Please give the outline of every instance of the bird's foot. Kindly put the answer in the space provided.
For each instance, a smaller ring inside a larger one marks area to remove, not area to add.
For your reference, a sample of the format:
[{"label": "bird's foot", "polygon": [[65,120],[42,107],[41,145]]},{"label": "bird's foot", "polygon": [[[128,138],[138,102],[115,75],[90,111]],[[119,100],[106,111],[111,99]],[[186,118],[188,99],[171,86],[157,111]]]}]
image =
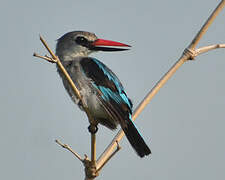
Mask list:
[{"label": "bird's foot", "polygon": [[88,129],[91,134],[95,134],[98,130],[98,129],[97,125],[91,125],[93,124],[89,125]]}]

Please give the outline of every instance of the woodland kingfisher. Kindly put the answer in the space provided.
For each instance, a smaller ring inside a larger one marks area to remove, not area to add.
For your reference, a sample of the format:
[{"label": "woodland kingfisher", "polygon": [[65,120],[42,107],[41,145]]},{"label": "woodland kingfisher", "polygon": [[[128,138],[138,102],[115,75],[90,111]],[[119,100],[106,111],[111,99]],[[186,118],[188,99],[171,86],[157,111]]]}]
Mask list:
[{"label": "woodland kingfisher", "polygon": [[[118,48],[118,46],[125,47],[131,47],[128,45],[113,41],[100,39],[93,33],[82,31],[75,31],[67,33],[57,40],[56,50],[56,54],[71,77],[78,89],[82,97],[82,101],[88,109],[96,124],[96,130],[97,128],[97,124],[101,124],[112,130],[116,129],[116,128],[119,123],[131,145],[139,156],[142,157],[151,154],[151,151],[138,131],[132,120],[132,103],[125,91],[123,86],[117,76],[104,64],[95,58],[89,56],[92,52],[103,51],[118,51],[129,50],[122,48]],[[66,78],[59,68],[57,68],[63,82],[64,86],[72,100],[83,110],[83,104],[78,100]],[[115,46],[113,47],[106,47],[108,46]]]}]

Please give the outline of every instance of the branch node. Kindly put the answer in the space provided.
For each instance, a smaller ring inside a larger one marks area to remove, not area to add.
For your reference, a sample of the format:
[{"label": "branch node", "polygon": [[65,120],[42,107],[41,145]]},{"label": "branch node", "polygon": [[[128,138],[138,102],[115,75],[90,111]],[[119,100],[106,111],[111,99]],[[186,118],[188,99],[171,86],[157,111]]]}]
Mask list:
[{"label": "branch node", "polygon": [[116,140],[117,147],[116,151],[118,151],[122,148],[119,144],[118,140]]},{"label": "branch node", "polygon": [[183,55],[188,57],[189,60],[194,60],[197,55],[198,55],[196,51],[194,49],[186,48],[183,53]]},{"label": "branch node", "polygon": [[52,63],[57,63],[57,60],[53,59],[53,58],[48,56],[48,55],[43,56],[36,54],[38,53],[33,53],[33,56],[36,57],[40,58]]},{"label": "branch node", "polygon": [[86,154],[84,159],[83,162],[85,169],[85,174],[88,179],[92,179],[96,178],[99,174],[98,170],[97,172],[96,169],[96,163],[94,163],[86,157],[88,156]]}]

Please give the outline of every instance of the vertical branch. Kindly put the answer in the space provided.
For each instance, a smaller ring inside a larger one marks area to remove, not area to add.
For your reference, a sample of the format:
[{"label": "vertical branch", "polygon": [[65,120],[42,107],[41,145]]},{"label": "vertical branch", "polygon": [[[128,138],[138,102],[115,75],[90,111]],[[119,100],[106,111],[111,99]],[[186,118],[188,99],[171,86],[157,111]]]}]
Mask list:
[{"label": "vertical branch", "polygon": [[40,57],[51,62],[57,63],[57,64],[67,79],[71,86],[74,92],[78,99],[82,102],[83,108],[87,116],[90,123],[90,128],[92,131],[89,130],[91,134],[91,160],[90,162],[87,158],[84,162],[85,168],[87,173],[86,174],[86,178],[93,178],[97,176],[99,174],[97,173],[96,172],[96,137],[95,133],[98,131],[95,131],[97,127],[96,126],[95,122],[86,104],[84,103],[80,93],[78,89],[74,83],[70,76],[64,67],[59,59],[53,52],[49,47],[44,39],[40,36],[40,39],[43,44],[50,54],[51,54],[52,58],[45,56],[46,57],[42,57],[34,53],[34,56],[39,57]]},{"label": "vertical branch", "polygon": [[91,135],[91,160],[94,165],[96,162],[96,134],[94,133],[92,134]]},{"label": "vertical branch", "polygon": [[[90,113],[87,107],[84,103],[82,99],[79,91],[75,85],[73,81],[68,73],[65,69],[60,60],[59,59],[48,46],[44,39],[40,36],[40,39],[53,58],[54,60],[55,58],[56,62],[60,69],[66,77],[70,84],[75,94],[82,103],[84,110],[86,113],[88,117],[90,124],[90,126],[94,126],[93,123],[94,122],[93,118]],[[96,161],[96,136],[95,134],[91,134],[91,144],[92,142],[91,149],[91,158],[93,162],[93,165]]]}]

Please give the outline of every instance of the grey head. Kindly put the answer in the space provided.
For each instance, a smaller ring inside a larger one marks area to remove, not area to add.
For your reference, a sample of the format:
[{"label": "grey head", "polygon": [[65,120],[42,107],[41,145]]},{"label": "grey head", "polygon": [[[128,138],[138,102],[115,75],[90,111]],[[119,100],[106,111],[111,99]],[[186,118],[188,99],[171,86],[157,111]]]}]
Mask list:
[{"label": "grey head", "polygon": [[82,31],[72,31],[74,32],[69,32],[65,34],[57,40],[56,50],[56,54],[61,60],[65,60],[64,61],[73,59],[74,57],[83,56],[87,56],[93,51],[91,47],[93,42],[97,40],[97,36],[93,33]]},{"label": "grey head", "polygon": [[63,61],[67,61],[72,60],[76,57],[83,56],[88,56],[90,53],[98,51],[104,51],[111,52],[128,50],[129,49],[110,47],[103,47],[106,46],[113,46],[130,47],[129,45],[118,42],[112,41],[110,40],[98,39],[96,35],[93,33],[82,31],[75,31],[67,33],[60,38],[58,39],[56,47],[56,55]]}]

